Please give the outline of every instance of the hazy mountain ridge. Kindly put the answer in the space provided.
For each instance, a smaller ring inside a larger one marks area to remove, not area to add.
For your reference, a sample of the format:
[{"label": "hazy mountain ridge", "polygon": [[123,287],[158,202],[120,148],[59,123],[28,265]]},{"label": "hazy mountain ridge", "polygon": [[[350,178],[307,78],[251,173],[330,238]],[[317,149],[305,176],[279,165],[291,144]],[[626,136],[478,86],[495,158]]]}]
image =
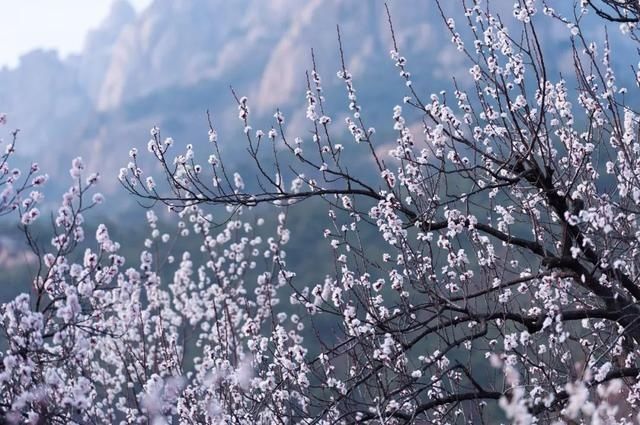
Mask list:
[{"label": "hazy mountain ridge", "polygon": [[[79,153],[103,171],[113,174],[125,161],[129,145],[145,146],[149,126],[159,124],[177,140],[206,136],[205,109],[211,109],[221,132],[236,137],[241,130],[228,86],[232,84],[240,95],[249,95],[257,116],[270,117],[277,106],[288,112],[301,109],[293,122],[304,123],[304,108],[296,108],[304,103],[304,71],[311,67],[310,50],[314,46],[322,70],[327,70],[327,62],[333,66],[324,74],[326,87],[340,87],[335,75],[338,65],[335,25],[341,23],[351,66],[356,75],[364,73],[370,62],[385,62],[393,78],[393,67],[386,54],[389,46],[381,48],[381,35],[388,36],[384,23],[382,2],[359,5],[342,0],[315,0],[303,3],[292,0],[243,0],[235,2],[196,0],[156,1],[137,16],[127,1],[117,1],[103,24],[88,35],[83,53],[61,60],[54,51],[35,51],[23,56],[18,68],[0,70],[0,104],[9,116],[12,124],[21,128],[20,152],[31,157],[46,147],[51,155],[40,160],[54,174],[67,168],[65,160]],[[375,26],[372,31],[363,31],[371,25]]]},{"label": "hazy mountain ridge", "polygon": [[[304,135],[308,126],[304,107],[305,71],[311,67],[310,49],[314,47],[329,104],[340,108],[331,114],[344,115],[347,103],[342,84],[334,74],[340,67],[335,24],[340,24],[348,68],[354,75],[356,87],[372,125],[387,117],[391,129],[391,108],[401,101],[403,85],[389,57],[391,39],[383,1],[314,0],[303,2],[292,0],[249,0],[227,1],[194,0],[156,1],[138,15],[126,1],[119,0],[100,27],[88,34],[83,53],[61,61],[54,52],[35,51],[24,56],[16,69],[0,71],[0,109],[8,113],[11,125],[21,127],[20,152],[32,157],[46,147],[48,156],[40,159],[52,175],[67,169],[67,159],[79,154],[84,156],[88,163],[109,176],[108,184],[114,184],[116,170],[127,162],[126,152],[130,146],[146,147],[149,127],[156,124],[180,143],[206,141],[205,112],[210,109],[223,140],[240,138],[242,129],[228,85],[233,85],[239,95],[248,95],[259,127],[271,125],[270,118],[277,107],[285,111],[291,132]],[[397,38],[422,91],[442,89],[439,81],[467,73],[462,57],[454,52],[438,11],[423,0],[390,1]],[[240,150],[242,144],[228,142],[231,155]],[[550,46],[552,50],[563,50],[568,46]]]}]

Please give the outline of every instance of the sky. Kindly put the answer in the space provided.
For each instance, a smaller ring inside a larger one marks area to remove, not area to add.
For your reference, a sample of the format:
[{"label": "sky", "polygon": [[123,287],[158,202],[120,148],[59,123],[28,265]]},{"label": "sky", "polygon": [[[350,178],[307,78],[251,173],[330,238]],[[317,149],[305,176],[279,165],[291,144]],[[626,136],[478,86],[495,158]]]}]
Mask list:
[{"label": "sky", "polygon": [[[88,31],[98,26],[107,15],[114,0],[0,0],[0,68],[6,66],[13,67],[17,65],[20,56],[34,49],[40,48],[57,49],[63,57],[81,51],[84,39]],[[153,0],[129,0],[139,12]]]}]

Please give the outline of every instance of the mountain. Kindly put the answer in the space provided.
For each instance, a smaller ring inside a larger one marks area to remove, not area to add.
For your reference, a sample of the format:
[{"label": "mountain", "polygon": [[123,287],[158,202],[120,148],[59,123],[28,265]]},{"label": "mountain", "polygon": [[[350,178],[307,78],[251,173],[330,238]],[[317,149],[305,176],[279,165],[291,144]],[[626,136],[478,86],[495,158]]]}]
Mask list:
[{"label": "mountain", "polygon": [[87,35],[83,53],[71,59],[78,73],[78,79],[92,100],[93,104],[97,105],[99,101],[99,95],[102,90],[107,73],[116,51],[116,44],[127,27],[136,25],[136,12],[127,0],[116,0],[108,16],[99,27],[93,30]]},{"label": "mountain", "polygon": [[64,139],[79,138],[82,125],[91,116],[92,102],[75,74],[75,69],[68,63],[61,61],[54,51],[35,50],[21,57],[20,67],[11,70],[7,69],[0,70],[0,104],[9,115],[12,123],[17,124],[23,130],[18,147],[19,151],[27,155],[35,155],[42,147],[66,148]]},{"label": "mountain", "polygon": [[[88,35],[82,53],[62,60],[54,51],[35,51],[23,56],[17,69],[0,69],[0,108],[21,131],[18,150],[24,157],[40,160],[51,175],[66,175],[68,159],[81,154],[92,168],[106,175],[106,190],[118,188],[115,178],[118,169],[128,162],[127,153],[131,146],[145,148],[151,126],[160,125],[164,136],[170,135],[180,144],[205,143],[207,128],[205,111],[210,109],[229,160],[235,160],[242,150],[242,128],[229,87],[250,100],[254,128],[269,128],[275,108],[284,110],[291,134],[306,136],[308,128],[305,112],[306,71],[311,67],[311,50],[313,46],[329,108],[336,119],[348,113],[344,84],[335,75],[340,66],[336,27],[339,23],[347,67],[352,72],[367,124],[391,128],[391,110],[404,96],[404,85],[388,55],[392,45],[384,3],[380,1],[355,2],[348,0],[234,0],[157,0],[138,15],[126,0],[118,0],[103,23]],[[451,86],[450,77],[468,75],[464,58],[455,51],[434,3],[421,0],[391,0],[389,4],[395,25],[396,38],[416,78],[416,88],[424,94]],[[545,48],[560,58],[569,53],[565,26],[546,23],[541,33],[548,41]],[[511,15],[510,4],[497,2],[507,16]],[[345,130],[339,119],[333,128]]]}]

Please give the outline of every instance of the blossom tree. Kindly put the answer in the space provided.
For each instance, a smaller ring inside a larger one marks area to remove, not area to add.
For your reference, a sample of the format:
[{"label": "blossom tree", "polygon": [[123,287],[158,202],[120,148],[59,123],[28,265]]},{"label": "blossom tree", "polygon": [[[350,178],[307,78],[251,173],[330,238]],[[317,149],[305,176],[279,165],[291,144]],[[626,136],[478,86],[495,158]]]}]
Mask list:
[{"label": "blossom tree", "polygon": [[[271,130],[252,130],[248,98],[237,97],[239,117],[245,128],[247,147],[258,175],[257,190],[247,190],[241,175],[226,170],[213,125],[210,130],[211,151],[207,165],[200,164],[191,145],[182,153],[170,157],[171,144],[154,133],[148,149],[164,169],[162,190],[155,183],[154,176],[144,176],[134,151],[132,163],[120,173],[124,185],[139,197],[162,202],[177,211],[187,211],[201,205],[222,204],[239,210],[268,202],[285,209],[308,198],[324,198],[329,208],[324,237],[335,253],[336,273],[311,286],[302,276],[286,278],[292,301],[310,324],[326,315],[339,323],[340,334],[321,341],[320,353],[306,353],[309,387],[299,389],[308,399],[300,411],[291,407],[292,418],[303,418],[307,412],[322,422],[444,422],[489,420],[497,402],[509,420],[522,423],[558,421],[633,422],[637,391],[640,288],[637,283],[638,229],[638,118],[616,78],[610,59],[613,47],[607,37],[600,45],[586,38],[582,28],[589,12],[614,20],[602,7],[609,5],[622,17],[636,12],[633,2],[582,3],[566,18],[545,2],[521,1],[514,5],[515,24],[498,17],[484,1],[463,2],[462,25],[447,15],[440,2],[434,2],[457,50],[469,60],[471,88],[456,80],[450,93],[433,94],[425,99],[414,87],[408,62],[393,37],[391,57],[407,87],[402,106],[395,106],[390,122],[397,134],[396,145],[384,154],[357,98],[354,81],[343,60],[338,75],[344,82],[351,114],[345,121],[353,141],[338,144],[337,127],[325,106],[321,79],[314,65],[308,77],[307,114],[313,134],[310,141],[288,136],[283,114],[277,110]],[[538,27],[544,18],[565,22],[574,57],[573,76],[551,75]],[[389,247],[381,258],[370,258],[358,235],[368,226],[376,226]],[[380,175],[376,182],[353,171],[345,161],[347,148],[367,156]],[[422,113],[422,135],[416,135],[405,119],[405,108]],[[623,30],[635,40],[634,19],[627,19]]]},{"label": "blossom tree", "polygon": [[[95,174],[86,175],[81,158],[75,158],[70,169],[72,183],[54,217],[53,239],[43,246],[31,228],[37,217],[33,205],[42,196],[23,197],[24,189],[41,183],[23,184],[13,191],[26,238],[40,262],[30,293],[23,294],[0,306],[0,328],[2,332],[2,364],[0,368],[0,417],[3,423],[57,424],[80,423],[165,423],[175,416],[183,423],[217,423],[277,420],[282,421],[293,396],[303,405],[306,397],[291,384],[282,384],[274,364],[296,362],[304,368],[304,349],[299,345],[302,322],[291,326],[273,325],[272,334],[277,336],[282,358],[276,361],[271,358],[273,346],[261,332],[272,319],[272,306],[277,305],[276,290],[292,275],[281,266],[281,247],[288,239],[284,215],[278,216],[277,237],[263,239],[256,230],[264,224],[264,219],[242,220],[241,214],[221,228],[209,225],[213,218],[196,208],[184,212],[178,226],[181,237],[187,237],[192,230],[205,262],[195,265],[190,252],[184,252],[177,262],[167,247],[173,236],[160,232],[157,215],[147,211],[150,234],[138,259],[125,259],[104,225],[97,226],[94,241],[85,240],[84,214],[104,201],[101,193],[90,194],[100,178]],[[253,275],[261,290],[251,297],[244,286],[245,275]],[[163,270],[175,262],[177,266],[168,284],[163,281]],[[292,376],[304,384],[305,373]],[[277,383],[280,390],[272,393]]]},{"label": "blossom tree", "polygon": [[[85,177],[81,160],[72,163],[73,187],[65,194],[54,225],[58,229],[49,249],[38,251],[42,264],[30,295],[21,295],[0,309],[0,326],[7,341],[0,377],[0,410],[9,421],[39,423],[374,423],[639,423],[640,287],[638,283],[640,176],[639,116],[610,61],[616,45],[608,38],[590,41],[585,32],[590,13],[621,23],[626,38],[637,40],[636,23],[630,17],[636,10],[633,1],[582,1],[566,16],[549,1],[517,0],[512,19],[504,20],[484,0],[460,1],[461,13],[452,18],[447,3],[432,0],[455,47],[469,62],[468,82],[453,80],[451,89],[424,97],[413,82],[410,66],[396,40],[390,13],[391,58],[406,86],[387,123],[396,135],[391,147],[369,126],[337,32],[342,66],[336,75],[344,84],[349,112],[343,128],[328,109],[314,57],[307,79],[306,103],[311,135],[306,139],[289,135],[284,114],[277,110],[271,129],[252,129],[249,99],[234,94],[253,169],[241,176],[223,159],[224,145],[209,118],[209,143],[180,150],[154,126],[147,151],[162,171],[150,174],[141,153],[132,149],[130,165],[120,171],[121,184],[140,199],[165,204],[178,220],[177,234],[165,233],[154,210],[146,212],[151,233],[139,258],[125,259],[103,225],[97,228],[95,245],[74,258],[84,248],[83,213],[103,198],[86,199],[98,176]],[[334,271],[318,283],[296,273],[284,249],[293,236],[287,228],[287,213],[313,197],[325,201],[328,215],[317,239],[326,245]],[[540,24],[546,21],[564,23],[573,54],[573,75],[555,74],[545,53]],[[176,255],[170,244],[177,236],[195,240],[199,249]],[[354,155],[366,156],[376,178],[350,167]],[[278,209],[273,233],[258,215],[268,213],[260,204]],[[373,230],[379,234],[384,252],[373,251],[362,236]],[[31,216],[20,211],[27,236]]]},{"label": "blossom tree", "polygon": [[609,21],[625,23],[636,23],[640,21],[640,4],[633,0],[587,0],[587,2],[599,16]]},{"label": "blossom tree", "polygon": [[[14,211],[18,211],[20,213],[22,224],[29,224],[38,217],[40,213],[36,206],[42,199],[42,194],[37,190],[44,185],[48,179],[48,175],[44,174],[39,174],[40,168],[36,162],[31,164],[25,176],[18,167],[12,167],[12,160],[16,150],[16,145],[18,137],[18,132],[17,130],[10,133],[11,140],[5,146],[4,151],[0,157],[0,188],[3,190],[0,193],[0,215],[7,215]],[[7,117],[5,113],[0,113],[0,128],[7,124]]]}]

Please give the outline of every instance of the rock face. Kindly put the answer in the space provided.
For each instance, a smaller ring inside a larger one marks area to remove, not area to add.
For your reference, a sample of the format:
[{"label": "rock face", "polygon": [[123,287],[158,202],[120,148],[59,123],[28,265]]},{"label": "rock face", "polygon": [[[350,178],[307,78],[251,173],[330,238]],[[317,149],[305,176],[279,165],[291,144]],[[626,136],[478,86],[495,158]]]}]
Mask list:
[{"label": "rock face", "polygon": [[188,0],[156,1],[138,17],[135,26],[129,26],[122,31],[114,44],[112,53],[96,104],[100,110],[108,110],[117,107],[124,102],[133,98],[148,95],[160,89],[176,85],[191,85],[206,77],[214,77],[218,69],[226,67],[219,63],[219,54],[231,39],[235,38],[242,30],[245,11],[252,8],[249,0],[226,1]]},{"label": "rock face", "polygon": [[[227,139],[239,138],[241,131],[229,85],[239,94],[249,96],[253,115],[263,127],[270,126],[274,109],[279,108],[285,112],[291,130],[304,135],[308,124],[305,118],[304,95],[306,87],[305,71],[311,67],[310,49],[314,48],[327,99],[335,114],[345,113],[347,101],[342,84],[335,75],[340,66],[335,24],[340,25],[345,58],[371,122],[389,119],[393,105],[401,101],[403,84],[388,54],[392,44],[384,4],[380,1],[355,2],[351,0],[156,0],[138,15],[126,0],[118,0],[101,26],[90,33],[80,54],[61,61],[55,52],[35,51],[24,56],[16,70],[0,70],[0,108],[22,129],[20,152],[31,157],[44,147],[49,148],[49,173],[54,175],[58,166],[65,170],[70,157],[81,154],[108,176],[107,182],[127,160],[128,146],[145,146],[150,125],[160,125],[164,132],[185,143],[206,140],[205,110],[210,109],[222,135]],[[467,75],[462,56],[454,52],[438,11],[431,2],[420,0],[391,0],[389,4],[395,24],[395,35],[422,92],[441,89],[452,75]],[[231,144],[230,150],[242,151],[238,144]],[[550,49],[567,49],[555,42]]]},{"label": "rock face", "polygon": [[127,0],[115,0],[109,15],[100,26],[88,34],[85,42],[83,54],[77,56],[74,61],[78,71],[78,79],[94,103],[98,103],[98,96],[102,88],[109,67],[111,63],[117,41],[128,26],[133,26],[136,20],[136,12]]}]

